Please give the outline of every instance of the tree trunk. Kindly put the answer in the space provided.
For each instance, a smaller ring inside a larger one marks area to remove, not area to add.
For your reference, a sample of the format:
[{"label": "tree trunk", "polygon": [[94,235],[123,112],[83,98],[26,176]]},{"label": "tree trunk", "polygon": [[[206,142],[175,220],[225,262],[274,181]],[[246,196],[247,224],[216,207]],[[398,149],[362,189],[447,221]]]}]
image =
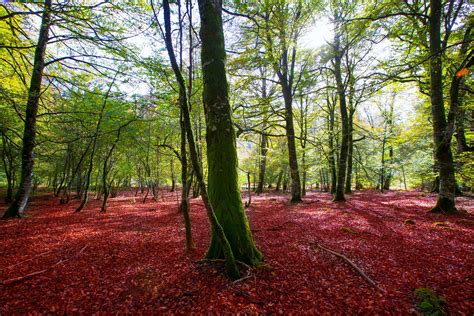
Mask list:
[{"label": "tree trunk", "polygon": [[[5,203],[7,204],[11,202],[13,197],[13,189],[14,185],[13,180],[15,172],[14,167],[14,157],[12,153],[12,145],[6,135],[2,133],[2,148],[3,150],[2,159],[4,167],[4,171],[6,176],[7,182],[7,190],[5,198]],[[10,145],[7,144],[10,142]]]},{"label": "tree trunk", "polygon": [[170,12],[168,0],[164,0],[163,5],[165,16],[166,42],[167,51],[180,88],[180,104],[183,114],[191,159],[196,177],[200,187],[201,194],[212,228],[211,244],[205,258],[225,258],[227,271],[231,278],[238,278],[240,274],[236,265],[235,259],[254,265],[262,261],[262,256],[255,246],[243,208],[237,181],[237,157],[234,132],[228,100],[227,82],[225,71],[225,53],[224,36],[222,27],[221,2],[214,0],[202,0],[198,1],[201,23],[200,33],[202,42],[201,59],[203,75],[203,101],[206,113],[207,125],[207,139],[209,182],[209,197],[200,165],[193,135],[187,100],[184,80],[176,62],[171,39]]},{"label": "tree trunk", "polygon": [[335,151],[334,144],[334,126],[335,106],[330,104],[329,96],[327,97],[328,113],[328,145],[329,149],[328,160],[329,169],[331,177],[330,188],[330,192],[335,195],[336,189],[337,180],[336,173],[336,169],[334,155]]},{"label": "tree trunk", "polygon": [[[237,166],[238,162],[234,127],[233,126],[228,94],[228,87],[225,69],[226,54],[222,24],[222,2],[218,0],[198,0],[201,19],[201,28],[200,32],[202,43],[201,58],[203,77],[203,102],[206,116],[207,130],[206,136],[207,146],[209,198],[210,202],[214,209],[217,221],[222,227],[233,254],[236,259],[251,265],[259,264],[263,257],[255,245],[243,207],[238,184]],[[210,245],[206,255],[209,259],[226,257],[224,245],[217,229],[213,227]],[[204,198],[203,187],[200,191]]]},{"label": "tree trunk", "polygon": [[[90,184],[90,179],[93,168],[93,161],[97,147],[97,140],[99,136],[100,128],[103,117],[104,112],[110,92],[113,85],[117,76],[118,72],[117,72],[107,91],[105,96],[103,102],[100,113],[99,119],[98,119],[92,143],[92,147],[90,156],[88,169],[86,175],[83,194],[82,201],[80,205],[76,208],[75,213],[80,212],[84,208],[88,201],[88,192]],[[104,190],[105,192],[105,187]]]},{"label": "tree trunk", "polygon": [[170,190],[168,191],[173,192],[175,191],[176,182],[174,168],[174,159],[171,159],[170,162],[170,166],[171,178],[172,182]]},{"label": "tree trunk", "polygon": [[268,150],[267,145],[268,147],[268,142],[267,135],[262,134],[261,136],[260,149],[260,155],[259,172],[258,183],[257,187],[255,191],[256,194],[262,193],[264,190],[265,181],[266,163],[266,158]]},{"label": "tree trunk", "polygon": [[251,187],[250,172],[248,172],[246,173],[247,177],[247,186],[248,196],[248,200],[249,201],[245,202],[245,208],[246,208],[250,207],[251,203]]},{"label": "tree trunk", "polygon": [[306,182],[307,178],[306,163],[306,151],[304,146],[302,149],[302,186],[301,184],[302,192],[302,196],[305,196],[306,194]]},{"label": "tree trunk", "polygon": [[453,158],[450,145],[451,141],[451,137],[446,137],[447,129],[447,125],[445,113],[443,93],[443,83],[441,47],[441,32],[442,0],[430,0],[430,7],[429,32],[430,53],[431,57],[430,62],[430,81],[431,111],[433,128],[434,154],[438,168],[440,183],[439,192],[436,204],[430,212],[457,213],[455,206],[455,191],[456,187]]},{"label": "tree trunk", "polygon": [[404,187],[405,191],[407,191],[407,187],[405,174],[404,167],[402,164],[401,167],[402,172]]},{"label": "tree trunk", "polygon": [[385,171],[386,173],[385,166],[385,151],[386,139],[385,130],[382,142],[381,164],[380,176],[379,181],[379,188],[382,193],[383,193],[384,189],[385,177]]},{"label": "tree trunk", "polygon": [[392,170],[393,152],[393,148],[391,144],[389,147],[389,157],[387,174],[385,180],[383,184],[383,189],[388,191],[389,190],[390,190],[391,181],[393,176],[392,174]]},{"label": "tree trunk", "polygon": [[41,94],[42,78],[45,65],[45,56],[51,22],[51,0],[45,0],[38,40],[35,50],[34,60],[32,74],[28,94],[24,127],[22,153],[22,159],[20,183],[13,202],[6,210],[2,218],[4,219],[9,218],[20,217],[26,207],[30,194],[32,183],[34,164],[34,152],[36,133],[36,123],[39,101]]},{"label": "tree trunk", "polygon": [[[267,163],[268,141],[268,137],[265,133],[261,135],[260,150],[260,157],[258,183],[257,187],[255,191],[258,194],[263,193],[265,185],[266,163]],[[265,71],[260,66],[260,73],[262,76],[262,92],[261,96],[264,101],[266,106],[267,98],[267,87],[265,75]],[[267,117],[266,108],[264,114],[262,130],[265,131]]]},{"label": "tree trunk", "polygon": [[[120,139],[121,129],[128,125],[131,121],[128,121],[130,122],[123,125],[118,128],[116,137],[114,142],[108,152],[103,164],[102,178],[103,194],[103,201],[100,212],[105,213],[107,209],[107,201],[109,196],[110,190],[113,184],[113,179],[108,185],[107,181],[107,177],[112,167],[109,164],[112,155],[114,150]],[[120,181],[119,179],[118,185],[120,185]]]},{"label": "tree trunk", "polygon": [[283,83],[282,87],[284,99],[285,107],[285,116],[287,140],[291,181],[291,202],[296,203],[301,202],[301,184],[299,172],[295,140],[295,135],[293,119],[292,98],[293,100],[291,88]]},{"label": "tree trunk", "polygon": [[181,141],[180,145],[181,167],[181,178],[182,186],[180,208],[180,213],[182,211],[185,228],[186,249],[189,250],[196,249],[192,238],[191,221],[189,213],[190,209],[189,200],[189,191],[188,187],[190,184],[188,180],[187,172],[188,166],[186,148],[186,130],[183,115],[181,109],[180,121]]},{"label": "tree trunk", "polygon": [[282,183],[283,171],[284,173],[283,169],[281,169],[278,175],[275,191],[280,191],[281,183]]},{"label": "tree trunk", "polygon": [[345,187],[345,193],[348,194],[352,193],[352,180],[353,158],[353,121],[354,111],[352,107],[349,112],[348,125],[349,132],[348,133],[348,146],[347,165],[347,169]]},{"label": "tree trunk", "polygon": [[340,50],[340,42],[339,35],[336,30],[335,41],[335,53],[334,62],[337,91],[339,99],[342,130],[342,137],[340,147],[340,151],[338,163],[336,192],[333,201],[345,201],[344,190],[347,158],[348,154],[348,139],[349,135],[348,116],[346,102],[346,97],[342,78],[341,67],[342,52]]}]

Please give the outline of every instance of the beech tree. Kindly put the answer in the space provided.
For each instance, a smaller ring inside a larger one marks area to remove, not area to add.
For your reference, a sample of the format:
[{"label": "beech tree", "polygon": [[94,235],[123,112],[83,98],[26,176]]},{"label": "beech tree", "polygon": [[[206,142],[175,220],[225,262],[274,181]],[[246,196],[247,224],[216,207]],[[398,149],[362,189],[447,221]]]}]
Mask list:
[{"label": "beech tree", "polygon": [[[202,44],[201,53],[201,61],[204,85],[203,90],[203,101],[206,118],[206,134],[208,169],[209,201],[214,208],[217,220],[220,224],[230,245],[232,252],[236,259],[251,265],[259,264],[263,257],[255,245],[243,207],[238,184],[237,167],[237,155],[235,139],[235,133],[232,120],[225,66],[226,57],[224,36],[222,24],[222,2],[218,0],[201,0],[198,2],[201,21],[201,28],[200,32]],[[226,250],[218,231],[214,225],[210,245],[205,258],[218,258],[227,257]]]},{"label": "beech tree", "polygon": [[[382,19],[391,16],[397,16],[403,18],[397,23],[407,23],[402,27],[396,28],[389,34],[393,34],[403,42],[404,52],[408,58],[396,75],[391,74],[396,80],[405,81],[411,80],[417,82],[421,91],[429,96],[431,107],[431,116],[433,132],[434,158],[435,169],[438,174],[440,183],[437,202],[433,208],[432,212],[456,213],[455,202],[456,181],[455,176],[455,165],[451,147],[451,140],[453,136],[458,102],[451,102],[448,117],[445,111],[444,71],[446,62],[452,50],[458,47],[462,47],[463,41],[453,43],[457,33],[456,24],[469,16],[467,4],[463,2],[450,1],[446,3],[436,0],[416,3],[390,4],[378,13],[376,19]],[[428,80],[415,70],[419,64],[428,76]],[[409,54],[418,50],[421,54],[421,58],[415,54]],[[455,88],[451,96],[456,98]]]},{"label": "beech tree", "polygon": [[35,51],[32,74],[28,92],[28,99],[27,103],[23,136],[21,174],[19,186],[13,201],[3,215],[4,218],[20,217],[26,207],[31,189],[32,183],[34,163],[34,151],[36,135],[36,123],[39,101],[42,91],[42,84],[43,72],[45,65],[45,56],[47,44],[49,39],[49,35],[51,23],[51,0],[45,0],[44,5],[44,11],[42,15],[40,28],[38,36],[38,40]]}]

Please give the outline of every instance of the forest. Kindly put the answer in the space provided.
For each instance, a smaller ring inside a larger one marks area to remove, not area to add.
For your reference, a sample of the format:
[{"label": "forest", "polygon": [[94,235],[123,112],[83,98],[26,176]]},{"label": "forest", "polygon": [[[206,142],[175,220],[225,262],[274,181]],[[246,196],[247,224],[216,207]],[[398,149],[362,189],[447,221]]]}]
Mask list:
[{"label": "forest", "polygon": [[0,296],[0,315],[49,314],[175,314],[473,315],[474,303],[474,5],[465,0],[57,0],[11,1],[0,1]]}]

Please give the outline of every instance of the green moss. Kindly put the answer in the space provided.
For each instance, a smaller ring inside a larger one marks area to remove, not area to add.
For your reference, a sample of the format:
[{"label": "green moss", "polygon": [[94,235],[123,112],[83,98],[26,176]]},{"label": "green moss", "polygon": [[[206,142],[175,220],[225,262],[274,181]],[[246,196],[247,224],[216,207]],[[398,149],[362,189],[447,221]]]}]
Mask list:
[{"label": "green moss", "polygon": [[434,316],[447,315],[445,308],[448,302],[444,298],[436,294],[432,289],[426,288],[419,288],[414,291],[417,301],[417,306],[420,312],[424,315],[430,316]]},{"label": "green moss", "polygon": [[[230,106],[225,66],[226,55],[220,10],[218,1],[198,1],[201,18],[201,39],[202,43],[201,58],[204,85],[203,92],[203,102],[206,120],[206,134],[208,169],[208,195],[218,223],[221,225],[231,250],[230,254],[237,260],[250,265],[257,265],[262,261],[263,257],[254,242],[241,200],[237,168],[238,162],[234,126],[232,120],[232,110]],[[217,233],[213,227],[210,245],[206,255],[206,259],[218,259],[226,257],[224,253],[225,250]]]}]

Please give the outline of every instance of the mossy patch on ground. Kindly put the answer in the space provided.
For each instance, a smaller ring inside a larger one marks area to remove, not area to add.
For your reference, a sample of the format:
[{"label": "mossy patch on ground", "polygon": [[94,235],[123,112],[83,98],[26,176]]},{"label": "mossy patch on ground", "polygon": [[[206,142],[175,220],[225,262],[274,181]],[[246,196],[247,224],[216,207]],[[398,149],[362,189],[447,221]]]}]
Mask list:
[{"label": "mossy patch on ground", "polygon": [[417,307],[422,314],[429,316],[436,316],[447,315],[445,308],[448,302],[444,298],[436,294],[432,289],[426,288],[419,288],[414,291],[417,301]]}]

